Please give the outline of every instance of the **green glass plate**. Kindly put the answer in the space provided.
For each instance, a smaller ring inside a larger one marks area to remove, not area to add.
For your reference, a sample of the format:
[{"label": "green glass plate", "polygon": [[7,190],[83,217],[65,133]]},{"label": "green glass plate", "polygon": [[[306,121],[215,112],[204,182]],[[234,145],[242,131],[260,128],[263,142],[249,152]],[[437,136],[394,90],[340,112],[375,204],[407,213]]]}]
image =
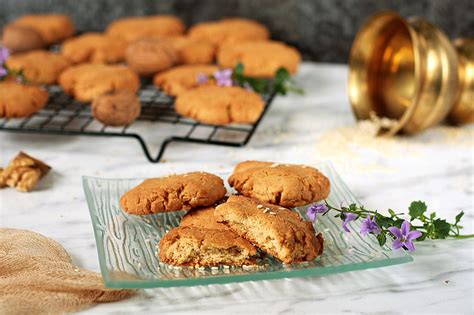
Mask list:
[{"label": "green glass plate", "polygon": [[[402,250],[391,251],[390,243],[381,248],[373,235],[361,236],[358,232],[360,228],[360,222],[351,222],[349,225],[353,232],[348,234],[341,229],[340,220],[331,216],[319,216],[315,224],[316,231],[322,232],[325,242],[323,255],[314,261],[287,265],[271,257],[262,259],[256,266],[233,267],[225,266],[200,268],[188,267],[173,267],[160,262],[156,256],[157,252],[156,246],[164,234],[178,225],[184,211],[143,216],[129,215],[123,212],[119,205],[120,196],[129,189],[140,183],[143,179],[108,179],[89,177],[83,177],[83,185],[93,225],[98,251],[101,270],[106,286],[112,288],[141,288],[186,286],[259,280],[321,275],[388,266],[412,261],[412,257]],[[349,204],[357,201],[329,163],[316,166],[330,179],[331,185],[330,203],[338,205],[342,203]],[[295,209],[306,219],[305,207]],[[153,174],[157,176],[163,176],[168,174]],[[219,174],[226,180],[226,174]]]}]

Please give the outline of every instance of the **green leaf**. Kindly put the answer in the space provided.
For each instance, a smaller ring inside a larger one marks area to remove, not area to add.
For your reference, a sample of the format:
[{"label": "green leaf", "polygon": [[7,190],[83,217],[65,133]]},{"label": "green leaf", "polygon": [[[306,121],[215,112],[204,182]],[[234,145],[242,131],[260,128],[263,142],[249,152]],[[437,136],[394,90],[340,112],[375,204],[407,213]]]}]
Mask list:
[{"label": "green leaf", "polygon": [[415,240],[418,241],[424,241],[428,235],[426,232],[422,232],[422,235],[417,239]]},{"label": "green leaf", "polygon": [[409,209],[409,214],[412,220],[416,218],[420,218],[424,213],[427,209],[427,207],[425,203],[421,201],[413,201],[410,206]]},{"label": "green leaf", "polygon": [[242,63],[238,63],[234,68],[233,73],[236,77],[242,77],[243,75],[244,69],[244,65]]},{"label": "green leaf", "polygon": [[464,214],[464,211],[461,211],[461,212],[457,214],[455,218],[455,222],[454,225],[457,225],[460,221]]},{"label": "green leaf", "polygon": [[434,236],[435,238],[444,239],[448,236],[450,231],[451,225],[443,219],[437,219],[433,221],[434,231]]},{"label": "green leaf", "polygon": [[388,211],[391,216],[391,217],[395,217],[396,215],[396,214],[392,209],[388,209]]},{"label": "green leaf", "polygon": [[432,212],[430,215],[430,219],[433,220],[436,216],[436,212]]},{"label": "green leaf", "polygon": [[386,237],[385,233],[380,233],[377,237],[378,242],[380,246],[381,246],[385,245],[386,241]]},{"label": "green leaf", "polygon": [[376,217],[376,221],[378,225],[382,227],[387,228],[394,225],[394,222],[392,218],[386,217],[377,213]]}]

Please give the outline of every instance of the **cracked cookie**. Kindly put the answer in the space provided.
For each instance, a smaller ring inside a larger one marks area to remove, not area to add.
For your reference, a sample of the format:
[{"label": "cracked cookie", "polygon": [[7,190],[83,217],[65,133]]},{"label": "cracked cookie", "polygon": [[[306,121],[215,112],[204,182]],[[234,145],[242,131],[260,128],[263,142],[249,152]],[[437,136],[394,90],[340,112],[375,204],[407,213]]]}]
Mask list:
[{"label": "cracked cookie", "polygon": [[39,87],[35,86],[22,84],[12,81],[0,81],[0,117],[13,118],[26,117],[42,109],[49,99],[48,93]]},{"label": "cracked cookie", "polygon": [[287,264],[298,262],[313,260],[323,252],[323,239],[321,234],[316,235],[313,225],[311,223],[300,218],[299,214],[288,209],[262,202],[256,199],[240,196],[231,196],[226,202],[216,207],[215,215],[217,216],[217,221],[225,224],[234,232],[283,262]]},{"label": "cracked cookie", "polygon": [[120,91],[118,92],[99,96],[91,103],[91,112],[96,119],[106,125],[113,126],[125,126],[130,124],[136,120],[139,116],[141,111],[141,104],[139,99],[135,94],[128,91]]},{"label": "cracked cookie", "polygon": [[330,184],[329,179],[316,169],[305,165],[281,164],[269,162],[251,161],[238,163],[228,180],[229,184],[237,190],[242,195],[255,198],[263,201],[287,207],[292,207],[301,206],[327,198],[330,191]]},{"label": "cracked cookie", "polygon": [[64,70],[70,66],[70,63],[67,59],[60,55],[52,52],[41,50],[35,50],[33,51],[17,54],[16,54],[7,59],[6,64],[11,70],[22,71],[27,81],[36,84],[55,84],[59,76]]},{"label": "cracked cookie", "polygon": [[183,116],[191,118],[204,123],[219,125],[223,125],[233,123],[253,123],[258,120],[262,113],[264,108],[264,103],[260,96],[256,93],[237,86],[229,87],[222,87],[210,85],[206,85],[180,93],[176,99],[175,108],[176,112]]},{"label": "cracked cookie", "polygon": [[226,18],[216,21],[199,23],[191,27],[188,33],[189,37],[194,40],[207,42],[217,47],[218,47],[224,44],[234,44],[238,46],[244,41],[251,40],[264,40],[269,38],[270,34],[267,28],[263,25],[253,20],[242,18]]},{"label": "cracked cookie", "polygon": [[209,206],[214,204],[225,196],[226,192],[222,179],[215,175],[203,172],[192,172],[187,174],[177,175],[172,175],[167,177],[147,179],[137,186],[125,193],[120,200],[120,205],[125,212],[132,214],[144,215],[154,213],[184,210],[188,210],[199,207]]},{"label": "cracked cookie", "polygon": [[59,76],[59,83],[63,88],[65,92],[72,95],[79,101],[92,101],[98,96],[117,91],[128,91],[136,94],[139,87],[140,81],[138,75],[128,68],[121,65],[89,64],[81,64],[67,69]]},{"label": "cracked cookie", "polygon": [[272,41],[250,41],[233,45],[231,44],[222,46],[219,51],[217,57],[218,63],[221,67],[228,68],[233,68],[239,63],[244,64],[244,74],[248,76],[255,77],[271,78],[275,76],[277,70],[282,67],[287,69],[290,74],[295,74],[301,61],[301,55],[296,49],[282,42]]},{"label": "cracked cookie", "polygon": [[178,66],[164,72],[158,73],[154,78],[154,84],[164,90],[167,94],[172,96],[176,96],[190,89],[198,87],[198,75],[202,74],[209,75],[213,74],[214,72],[218,71],[218,67],[214,65],[181,65],[183,66]]}]

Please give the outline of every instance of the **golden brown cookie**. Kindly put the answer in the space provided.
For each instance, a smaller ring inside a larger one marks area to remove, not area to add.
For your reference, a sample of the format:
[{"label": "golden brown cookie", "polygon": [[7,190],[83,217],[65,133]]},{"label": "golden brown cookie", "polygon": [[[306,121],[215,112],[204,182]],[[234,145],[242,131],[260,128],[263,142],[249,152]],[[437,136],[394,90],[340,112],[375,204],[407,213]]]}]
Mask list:
[{"label": "golden brown cookie", "polygon": [[169,42],[156,38],[144,38],[131,42],[128,46],[126,52],[126,60],[128,65],[132,70],[141,75],[150,75],[171,68],[177,61],[177,55],[175,50]]},{"label": "golden brown cookie", "polygon": [[191,210],[184,215],[180,222],[180,226],[190,226],[203,228],[212,229],[228,230],[229,229],[224,223],[217,222],[217,217],[214,215],[215,209],[214,205],[210,207],[199,208]]},{"label": "golden brown cookie", "polygon": [[189,33],[189,37],[196,40],[208,42],[218,47],[224,44],[233,44],[240,45],[241,42],[249,40],[264,40],[269,38],[270,36],[268,29],[263,25],[253,20],[242,18],[226,18],[221,20],[217,21],[199,23],[190,28]]},{"label": "golden brown cookie", "polygon": [[198,86],[198,75],[202,74],[207,75],[211,75],[219,69],[217,66],[211,65],[181,65],[183,66],[178,66],[164,72],[155,75],[154,80],[154,84],[164,90],[167,94],[172,96],[176,96],[190,89],[194,88]]},{"label": "golden brown cookie", "polygon": [[175,36],[166,38],[176,51],[178,62],[180,64],[195,64],[200,65],[209,64],[213,63],[215,58],[216,52],[215,46],[207,42],[194,40],[186,36]]},{"label": "golden brown cookie", "polygon": [[277,70],[281,67],[286,68],[290,74],[295,74],[301,61],[301,55],[296,49],[281,42],[273,41],[251,41],[239,43],[238,45],[223,45],[220,49],[217,56],[218,62],[220,66],[228,68],[233,68],[239,63],[244,64],[244,74],[253,77],[263,77],[267,78],[274,77]]},{"label": "golden brown cookie", "polygon": [[321,234],[316,235],[313,225],[308,221],[303,220],[296,212],[277,206],[262,202],[258,200],[242,196],[230,196],[226,203],[217,206],[215,214],[218,218],[218,221],[224,223],[234,232],[275,257],[287,264],[298,262],[313,260],[323,252],[323,239]]},{"label": "golden brown cookie", "polygon": [[63,88],[65,92],[74,96],[77,100],[84,101],[91,101],[100,95],[123,90],[136,93],[139,87],[140,81],[138,75],[131,70],[124,66],[118,65],[92,64],[81,64],[67,69],[59,76],[59,83]]},{"label": "golden brown cookie", "polygon": [[35,50],[27,52],[13,55],[6,62],[7,66],[11,69],[19,71],[22,71],[27,81],[36,84],[52,84],[56,83],[59,76],[64,70],[70,66],[70,63],[67,59],[60,55],[52,52],[41,50]]},{"label": "golden brown cookie", "polygon": [[61,41],[67,38],[72,36],[75,32],[75,28],[73,22],[68,16],[60,14],[38,14],[36,15],[25,15],[12,22],[15,25],[32,28],[34,30],[39,33],[44,42],[48,45]]},{"label": "golden brown cookie", "polygon": [[95,118],[106,125],[113,126],[124,126],[130,124],[137,119],[141,111],[141,104],[139,99],[134,93],[127,91],[120,91],[116,93],[107,94],[98,96],[92,103],[91,108],[92,113]]},{"label": "golden brown cookie", "polygon": [[47,102],[49,97],[46,91],[36,86],[26,85],[11,81],[2,81],[0,84],[0,117],[13,118],[26,117],[42,109]]},{"label": "golden brown cookie", "polygon": [[169,15],[153,15],[155,16],[131,17],[118,19],[109,24],[106,31],[109,35],[122,39],[128,42],[142,38],[169,36],[174,36],[183,34],[185,30],[185,24],[177,17]]},{"label": "golden brown cookie", "polygon": [[229,230],[215,229],[210,229],[188,226],[181,226],[173,229],[160,240],[159,247],[159,252],[160,261],[171,265],[184,266],[215,266],[221,264],[239,266],[246,264],[254,264],[257,253],[256,248],[249,242]]},{"label": "golden brown cookie", "polygon": [[120,200],[120,204],[123,210],[131,214],[139,214],[144,215],[154,213],[184,210],[188,210],[199,207],[203,207],[212,205],[224,197],[226,192],[222,179],[215,175],[203,172],[192,172],[186,174],[169,176],[160,178],[153,178],[147,179],[139,185],[130,190],[123,195]]},{"label": "golden brown cookie", "polygon": [[330,191],[330,184],[329,179],[316,169],[305,165],[281,164],[269,162],[251,161],[247,161],[238,164],[235,168],[233,173],[228,180],[230,185],[236,189],[242,195],[255,198],[263,201],[287,207],[292,207],[301,206],[327,198]]},{"label": "golden brown cookie", "polygon": [[3,46],[9,49],[11,53],[25,52],[26,51],[43,48],[46,47],[46,43],[43,40],[38,32],[31,28],[12,24],[11,23],[4,27],[1,40]]},{"label": "golden brown cookie", "polygon": [[258,120],[264,109],[264,103],[260,96],[254,92],[246,90],[240,87],[222,87],[210,85],[205,85],[182,93],[176,98],[175,107],[176,112],[183,116],[191,118],[204,123],[219,125],[223,125],[233,123],[253,123]]},{"label": "golden brown cookie", "polygon": [[85,33],[85,34],[66,40],[63,44],[61,50],[62,55],[69,59],[74,64],[87,62],[96,63],[117,63],[123,61],[125,56],[125,52],[127,45],[125,41],[99,33]]}]

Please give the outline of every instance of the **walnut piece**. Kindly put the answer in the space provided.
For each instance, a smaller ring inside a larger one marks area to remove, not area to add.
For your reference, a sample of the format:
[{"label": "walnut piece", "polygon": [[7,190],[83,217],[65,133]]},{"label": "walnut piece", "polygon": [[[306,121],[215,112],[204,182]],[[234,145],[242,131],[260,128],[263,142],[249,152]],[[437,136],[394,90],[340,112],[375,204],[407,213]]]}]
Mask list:
[{"label": "walnut piece", "polygon": [[22,152],[20,152],[10,163],[6,169],[0,169],[0,187],[9,186],[23,192],[27,192],[32,190],[35,187],[39,180],[47,174],[51,168],[46,164]]}]

